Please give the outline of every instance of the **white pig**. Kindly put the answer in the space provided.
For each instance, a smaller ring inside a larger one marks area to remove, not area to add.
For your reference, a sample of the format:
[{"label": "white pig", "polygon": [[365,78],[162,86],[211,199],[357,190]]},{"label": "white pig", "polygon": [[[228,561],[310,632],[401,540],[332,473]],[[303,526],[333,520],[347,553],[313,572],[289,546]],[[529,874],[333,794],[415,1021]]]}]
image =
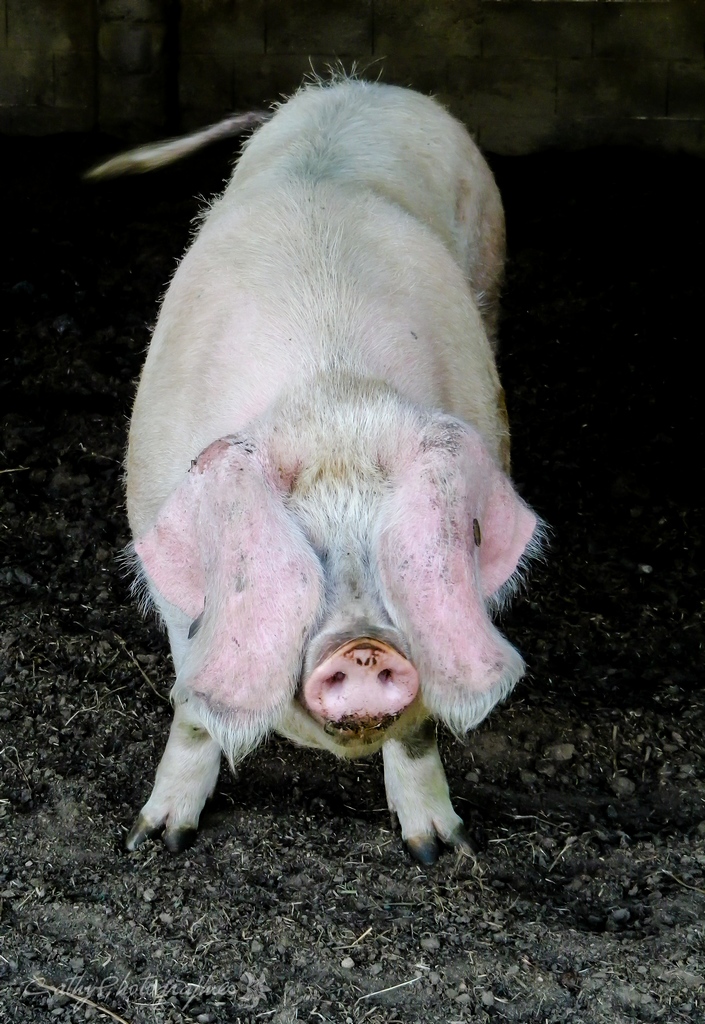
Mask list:
[{"label": "white pig", "polygon": [[411,853],[426,864],[436,859],[439,841],[466,850],[469,842],[453,806],[435,742],[436,720],[460,736],[479,723],[523,674],[523,659],[494,626],[487,612],[511,593],[526,559],[537,547],[540,524],[509,481],[509,435],[493,348],[504,249],[502,204],[490,170],[464,128],[435,101],[406,89],[342,79],[303,88],[251,137],[224,193],[212,203],[165,296],[137,392],[127,454],[127,505],[141,578],[168,631],[176,674],[173,724],[151,795],[127,838],[130,850],[161,830],[169,850],[182,850],[195,833],[203,806],[216,785],[222,749],[232,765],[274,731],[300,744],[355,758],[382,748],[387,799]]}]

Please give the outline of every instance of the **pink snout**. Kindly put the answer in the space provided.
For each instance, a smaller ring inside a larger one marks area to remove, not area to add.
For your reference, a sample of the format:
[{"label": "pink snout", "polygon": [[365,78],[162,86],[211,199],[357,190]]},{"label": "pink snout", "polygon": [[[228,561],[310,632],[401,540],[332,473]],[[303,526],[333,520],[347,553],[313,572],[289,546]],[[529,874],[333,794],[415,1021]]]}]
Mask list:
[{"label": "pink snout", "polygon": [[396,716],[414,700],[419,688],[418,673],[412,664],[392,647],[380,641],[360,637],[340,647],[314,670],[303,685],[303,703],[317,718],[333,723],[358,723],[373,726],[389,716]]}]

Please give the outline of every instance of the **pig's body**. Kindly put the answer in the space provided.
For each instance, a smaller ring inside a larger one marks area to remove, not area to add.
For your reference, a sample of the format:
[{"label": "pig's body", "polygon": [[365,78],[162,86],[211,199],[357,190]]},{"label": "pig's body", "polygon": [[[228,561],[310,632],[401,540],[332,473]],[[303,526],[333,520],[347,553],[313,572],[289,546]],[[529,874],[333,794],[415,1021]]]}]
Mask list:
[{"label": "pig's body", "polygon": [[223,195],[210,208],[196,240],[179,267],[165,299],[144,368],[130,432],[127,499],[131,527],[137,537],[153,523],[160,506],[180,481],[187,463],[216,438],[241,430],[295,391],[307,392],[315,376],[326,389],[330,370],[362,380],[384,381],[412,402],[455,415],[479,428],[493,455],[506,458],[508,433],[494,357],[479,310],[484,309],[492,331],[504,255],[504,220],[499,193],[486,163],[464,129],[431,99],[403,89],[349,81],[331,88],[309,88],[296,96],[249,143]]},{"label": "pig's body", "polygon": [[[128,513],[151,595],[168,627],[177,676],[174,725],[152,795],[130,835],[131,847],[162,826],[171,848],[183,845],[216,781],[221,746],[233,762],[273,729],[297,741],[354,757],[384,745],[386,790],[407,842],[421,859],[433,858],[437,836],[456,845],[464,842],[427,720],[430,713],[460,732],[480,721],[524,671],[520,657],[492,626],[483,607],[505,587],[531,539],[536,521],[499,469],[508,469],[508,432],[492,348],[504,241],[502,206],[490,171],[464,129],[433,101],[405,90],[357,81],[300,91],[248,144],[229,185],[207,214],[167,293],[142,375],[131,427],[127,466]],[[367,644],[378,672],[366,690],[369,658],[345,679],[350,656]]]}]

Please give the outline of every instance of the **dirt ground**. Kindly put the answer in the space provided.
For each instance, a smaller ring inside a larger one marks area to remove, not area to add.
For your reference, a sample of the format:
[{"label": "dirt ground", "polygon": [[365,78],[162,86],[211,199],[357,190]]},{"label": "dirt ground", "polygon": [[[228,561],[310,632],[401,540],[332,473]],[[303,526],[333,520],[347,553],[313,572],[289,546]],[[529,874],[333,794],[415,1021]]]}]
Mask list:
[{"label": "dirt ground", "polygon": [[128,855],[123,837],[149,791],[169,725],[170,670],[165,637],[138,613],[116,556],[128,540],[121,485],[121,463],[131,399],[160,296],[187,241],[197,199],[217,189],[228,170],[228,148],[218,148],[167,172],[100,186],[83,185],[77,173],[111,150],[110,140],[68,138],[3,141],[2,345],[0,471],[0,766],[0,1015],[3,1021],[292,1022],[439,1024],[494,1021],[538,1022],[705,1021],[705,717],[702,643],[703,497],[702,299],[705,227],[703,164],[694,159],[626,150],[493,160],[508,212],[510,256],[504,304],[501,365],[513,427],[515,480],[553,529],[551,552],[501,626],[526,656],[531,673],[463,746],[443,735],[441,746],[454,799],[479,847],[476,859],[446,854],[430,869],[411,862],[386,813],[381,761],[348,763],[272,740],[221,782],[194,847],[176,858],[155,841]]}]

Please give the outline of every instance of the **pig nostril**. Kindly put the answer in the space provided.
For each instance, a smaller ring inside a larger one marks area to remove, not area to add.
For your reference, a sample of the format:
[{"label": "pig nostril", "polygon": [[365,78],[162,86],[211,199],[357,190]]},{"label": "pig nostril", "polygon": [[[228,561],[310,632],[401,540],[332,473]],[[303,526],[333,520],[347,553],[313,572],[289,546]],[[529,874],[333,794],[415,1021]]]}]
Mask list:
[{"label": "pig nostril", "polygon": [[384,669],[378,673],[378,680],[383,683],[387,682],[391,679],[392,675],[392,671],[388,669]]},{"label": "pig nostril", "polygon": [[338,671],[328,679],[331,684],[338,684],[344,681],[346,677],[344,672]]}]

